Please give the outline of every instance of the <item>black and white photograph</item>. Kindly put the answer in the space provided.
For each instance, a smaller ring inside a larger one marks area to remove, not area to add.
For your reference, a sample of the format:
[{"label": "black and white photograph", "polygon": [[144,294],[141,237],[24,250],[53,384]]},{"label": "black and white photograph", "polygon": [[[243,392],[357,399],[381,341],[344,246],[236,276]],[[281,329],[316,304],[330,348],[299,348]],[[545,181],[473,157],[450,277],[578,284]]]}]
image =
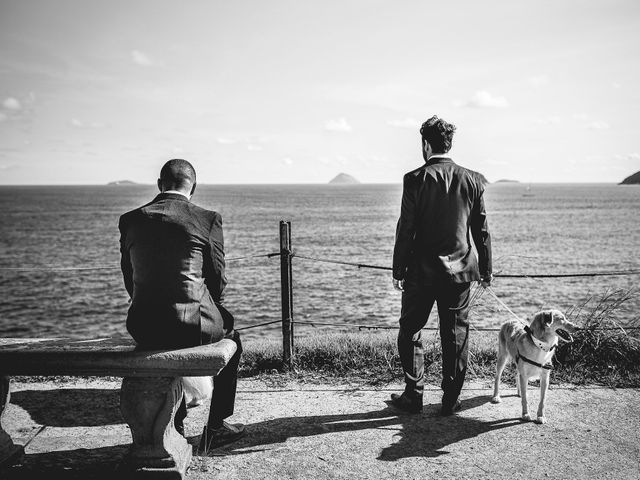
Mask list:
[{"label": "black and white photograph", "polygon": [[635,0],[444,1],[426,0],[0,0],[0,479],[350,479],[637,479],[640,475],[640,93],[640,3]]}]

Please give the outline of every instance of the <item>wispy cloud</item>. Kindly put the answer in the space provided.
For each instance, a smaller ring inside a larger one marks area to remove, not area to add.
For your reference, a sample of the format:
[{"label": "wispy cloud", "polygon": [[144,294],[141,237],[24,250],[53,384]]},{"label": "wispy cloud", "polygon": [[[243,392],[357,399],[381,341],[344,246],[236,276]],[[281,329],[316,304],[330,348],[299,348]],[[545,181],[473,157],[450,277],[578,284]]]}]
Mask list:
[{"label": "wispy cloud", "polygon": [[479,90],[468,101],[454,101],[454,106],[460,107],[483,108],[505,108],[509,106],[507,99],[504,96],[494,95],[485,90]]},{"label": "wispy cloud", "polygon": [[589,129],[600,130],[606,130],[610,128],[610,126],[607,122],[601,121],[595,121],[591,123],[588,126]]},{"label": "wispy cloud", "polygon": [[76,128],[88,128],[97,129],[105,127],[105,124],[100,122],[90,122],[88,123],[81,120],[77,118],[72,118],[69,122],[70,125]]},{"label": "wispy cloud", "polygon": [[351,132],[352,128],[345,118],[340,118],[336,120],[330,120],[326,122],[325,126],[325,130],[335,132]]},{"label": "wispy cloud", "polygon": [[133,63],[139,66],[146,67],[151,67],[155,65],[155,62],[145,53],[141,51],[137,50],[131,50],[131,59]]},{"label": "wispy cloud", "polygon": [[540,118],[534,119],[534,123],[542,125],[556,125],[560,123],[561,123],[561,118],[558,116],[548,116],[550,117]]},{"label": "wispy cloud", "polygon": [[225,137],[220,137],[216,139],[217,143],[224,145],[230,145],[238,143],[238,140],[236,139]]},{"label": "wispy cloud", "polygon": [[530,77],[529,76],[528,82],[530,85],[537,88],[548,85],[550,83],[550,79],[548,75],[544,74],[540,74],[542,75],[537,75]]},{"label": "wispy cloud", "polygon": [[413,118],[406,118],[404,119],[397,119],[387,120],[387,124],[393,127],[400,128],[405,128],[416,129],[421,125],[418,121]]},{"label": "wispy cloud", "polygon": [[289,166],[293,165],[294,162],[293,161],[290,157],[286,157],[281,160],[281,163],[287,166]]},{"label": "wispy cloud", "polygon": [[4,100],[2,104],[5,109],[14,111],[18,111],[22,109],[22,106],[19,100],[13,97],[9,97]]}]

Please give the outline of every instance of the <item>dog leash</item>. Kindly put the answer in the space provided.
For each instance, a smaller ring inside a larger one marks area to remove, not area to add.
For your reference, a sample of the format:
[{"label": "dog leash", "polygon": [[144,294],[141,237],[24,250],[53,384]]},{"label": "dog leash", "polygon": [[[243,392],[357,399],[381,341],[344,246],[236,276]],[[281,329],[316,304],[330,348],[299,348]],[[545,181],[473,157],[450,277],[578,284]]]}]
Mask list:
[{"label": "dog leash", "polygon": [[507,310],[513,317],[528,327],[528,323],[516,315],[495,293],[491,286],[490,286],[485,287],[485,288],[501,306]]}]

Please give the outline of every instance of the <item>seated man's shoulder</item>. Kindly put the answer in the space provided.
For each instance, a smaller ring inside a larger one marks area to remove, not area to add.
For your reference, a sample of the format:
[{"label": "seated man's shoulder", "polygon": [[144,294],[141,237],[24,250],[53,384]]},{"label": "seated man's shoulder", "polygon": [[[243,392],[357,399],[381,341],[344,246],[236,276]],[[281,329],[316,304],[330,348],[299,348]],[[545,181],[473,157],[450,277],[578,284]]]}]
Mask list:
[{"label": "seated man's shoulder", "polygon": [[221,221],[221,214],[213,210],[207,209],[199,206],[193,203],[186,203],[187,206],[192,214],[200,217],[209,219],[211,221],[217,220]]}]

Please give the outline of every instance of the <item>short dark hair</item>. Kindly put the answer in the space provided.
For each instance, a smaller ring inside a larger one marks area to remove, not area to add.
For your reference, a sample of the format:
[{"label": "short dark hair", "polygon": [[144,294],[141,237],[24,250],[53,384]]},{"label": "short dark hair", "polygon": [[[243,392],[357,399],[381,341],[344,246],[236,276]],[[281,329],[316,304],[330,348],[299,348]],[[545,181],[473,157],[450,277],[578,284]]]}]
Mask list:
[{"label": "short dark hair", "polygon": [[175,189],[179,190],[189,188],[196,183],[196,173],[194,168],[188,161],[181,159],[171,159],[165,163],[160,172],[160,180],[163,186],[167,189]]},{"label": "short dark hair", "polygon": [[421,137],[430,144],[434,153],[447,153],[451,148],[453,135],[456,130],[455,125],[451,124],[440,118],[434,115],[422,124],[420,131]]}]

